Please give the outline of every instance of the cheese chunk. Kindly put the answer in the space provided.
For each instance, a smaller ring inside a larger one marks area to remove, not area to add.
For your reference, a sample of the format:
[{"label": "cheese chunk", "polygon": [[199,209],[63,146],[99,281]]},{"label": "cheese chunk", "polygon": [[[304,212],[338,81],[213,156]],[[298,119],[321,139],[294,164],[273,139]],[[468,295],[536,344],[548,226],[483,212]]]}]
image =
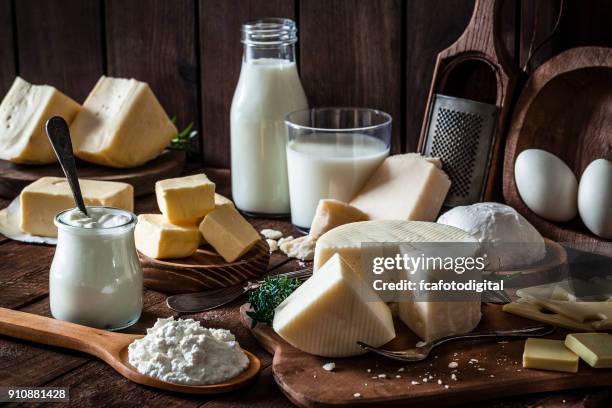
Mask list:
[{"label": "cheese chunk", "polygon": [[273,328],[282,338],[295,347],[307,353],[327,357],[340,357],[360,355],[366,352],[355,342],[360,341],[377,347],[385,344],[395,337],[395,333],[391,313],[383,301],[371,301],[378,296],[351,268],[337,253],[321,269],[321,273],[310,278],[276,308],[273,324]]},{"label": "cheese chunk", "polygon": [[450,180],[443,170],[438,167],[434,161],[427,159],[416,153],[402,154],[387,157],[366,183],[360,192],[352,200],[349,204],[364,212],[372,220],[390,219],[428,221],[435,221],[450,187]]},{"label": "cheese chunk", "polygon": [[566,335],[565,346],[576,354],[592,367],[597,368],[612,368],[612,334],[606,333],[575,333]]},{"label": "cheese chunk", "polygon": [[333,199],[321,199],[318,203],[309,234],[313,239],[317,239],[326,232],[338,226],[354,222],[369,220],[368,217],[360,210],[346,203]]},{"label": "cheese chunk", "polygon": [[83,109],[75,119],[70,128],[76,156],[90,162],[118,168],[127,168],[141,165],[157,157],[168,145],[178,131],[147,84],[133,79],[122,79],[102,76],[88,96],[83,105]]},{"label": "cheese chunk", "polygon": [[218,208],[207,214],[199,225],[199,229],[205,240],[228,262],[232,262],[239,258],[252,248],[260,239],[259,235],[249,222],[244,219],[234,207],[225,205]]},{"label": "cheese chunk", "polygon": [[234,206],[234,204],[231,200],[220,194],[216,193],[214,195],[214,202],[215,208],[227,205],[232,206]]},{"label": "cheese chunk", "polygon": [[[54,224],[54,216],[62,211],[76,206],[68,183],[65,178],[53,177],[43,177],[25,187],[20,194],[21,212],[20,229],[26,233],[43,236],[57,236],[57,229]],[[133,212],[134,198],[133,187],[126,183],[79,179],[80,184],[85,204],[91,206],[107,206],[125,209]]]},{"label": "cheese chunk", "polygon": [[135,229],[135,239],[136,247],[140,252],[149,257],[157,259],[178,258],[182,258],[190,256],[195,253],[199,245],[200,234],[196,225],[178,225],[172,224],[166,221],[163,215],[159,214],[142,214],[138,216],[138,222]]},{"label": "cheese chunk", "polygon": [[215,184],[209,180],[205,174],[197,174],[189,176],[164,180],[156,182],[155,187],[157,202],[161,212],[170,223],[198,223],[204,216],[215,208]]},{"label": "cheese chunk", "polygon": [[48,140],[45,130],[45,124],[48,119],[54,116],[62,116],[69,125],[82,107],[79,104],[53,87],[46,85],[32,85],[18,76],[0,105],[0,159],[18,163],[42,164],[56,162],[56,157]]},{"label": "cheese chunk", "polygon": [[523,356],[523,368],[529,368],[556,371],[576,373],[578,370],[579,357],[565,346],[563,341],[537,338],[528,338],[526,341]]}]

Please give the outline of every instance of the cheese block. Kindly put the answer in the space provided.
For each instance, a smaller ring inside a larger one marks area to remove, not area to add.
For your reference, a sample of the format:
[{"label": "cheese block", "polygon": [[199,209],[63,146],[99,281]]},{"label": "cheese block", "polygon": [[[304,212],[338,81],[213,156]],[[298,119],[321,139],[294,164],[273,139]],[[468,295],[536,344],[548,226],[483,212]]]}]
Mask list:
[{"label": "cheese block", "polygon": [[233,206],[224,205],[217,208],[207,214],[199,225],[199,229],[205,240],[228,262],[232,262],[239,258],[252,248],[260,239],[259,235],[249,222],[245,220]]},{"label": "cheese block", "polygon": [[405,220],[435,221],[450,187],[451,182],[447,175],[438,165],[439,161],[429,160],[416,153],[390,156],[380,165],[361,190],[352,200],[349,204],[364,212],[372,220],[392,219]]},{"label": "cheese block", "polygon": [[311,226],[309,234],[313,239],[317,239],[326,232],[338,226],[354,222],[365,221],[369,218],[360,210],[348,204],[338,200],[332,199],[321,199],[318,204],[316,210]]},{"label": "cheese block", "polygon": [[169,223],[162,214],[142,214],[138,216],[138,222],[134,232],[136,247],[140,252],[149,257],[157,259],[180,258],[188,257],[195,253],[199,245],[200,235],[198,228],[194,225],[177,225]]},{"label": "cheese block", "polygon": [[[20,194],[21,210],[20,228],[22,232],[43,236],[57,236],[57,229],[54,224],[55,215],[66,209],[75,207],[73,195],[66,179],[57,177],[43,177],[25,187]],[[125,209],[133,212],[134,198],[133,187],[127,183],[78,179],[86,206],[107,206]]]},{"label": "cheese block", "polygon": [[368,287],[343,259],[336,253],[321,269],[321,273],[311,277],[276,308],[272,327],[282,338],[295,347],[310,354],[327,357],[342,357],[360,355],[366,352],[355,342],[360,341],[377,347],[384,345],[395,337],[393,322],[390,310],[384,302],[371,300],[378,298],[375,292]]},{"label": "cheese block", "polygon": [[198,174],[184,177],[163,180],[156,182],[155,188],[157,203],[161,211],[169,222],[174,223],[199,223],[204,216],[215,208],[215,184],[209,180],[205,174]]},{"label": "cheese block", "polygon": [[48,119],[54,116],[62,116],[67,123],[71,123],[81,108],[79,104],[53,87],[46,85],[33,85],[17,76],[10,89],[0,105],[0,159],[6,160],[17,163],[40,164],[56,162],[56,157],[48,140],[45,130],[45,124]]},{"label": "cheese block", "polygon": [[227,205],[232,206],[234,206],[234,204],[231,200],[220,194],[216,193],[214,195],[214,202],[215,208],[218,207]]},{"label": "cheese block", "polygon": [[565,346],[563,341],[537,338],[528,338],[526,341],[523,356],[523,368],[530,368],[574,373],[578,371],[579,357]]},{"label": "cheese block", "polygon": [[125,79],[102,76],[97,83],[83,104],[83,108],[70,127],[71,134],[76,156],[90,162],[118,168],[126,168],[139,166],[157,157],[169,144],[172,138],[176,136],[177,130],[156,98],[148,84],[132,79]]},{"label": "cheese block", "polygon": [[612,334],[606,333],[575,333],[566,335],[565,346],[576,354],[591,366],[595,368],[612,368]]}]

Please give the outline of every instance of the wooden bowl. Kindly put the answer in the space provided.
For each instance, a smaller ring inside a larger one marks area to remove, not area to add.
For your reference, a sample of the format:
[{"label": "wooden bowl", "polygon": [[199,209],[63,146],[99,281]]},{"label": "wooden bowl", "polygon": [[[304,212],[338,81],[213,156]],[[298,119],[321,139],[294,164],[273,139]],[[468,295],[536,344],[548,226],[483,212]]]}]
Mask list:
[{"label": "wooden bowl", "polygon": [[559,242],[579,243],[586,249],[598,252],[610,252],[609,241],[594,235],[584,225],[578,215],[573,220],[563,223],[554,223],[540,217],[527,208],[520,197],[515,183],[514,168],[516,157],[524,150],[534,148],[546,150],[558,156],[572,169],[578,180],[589,163],[598,158],[612,159],[612,48],[594,47],[582,47],[569,50],[551,59],[538,68],[528,80],[516,105],[506,143],[503,177],[503,193],[505,201],[520,212],[545,236]]}]

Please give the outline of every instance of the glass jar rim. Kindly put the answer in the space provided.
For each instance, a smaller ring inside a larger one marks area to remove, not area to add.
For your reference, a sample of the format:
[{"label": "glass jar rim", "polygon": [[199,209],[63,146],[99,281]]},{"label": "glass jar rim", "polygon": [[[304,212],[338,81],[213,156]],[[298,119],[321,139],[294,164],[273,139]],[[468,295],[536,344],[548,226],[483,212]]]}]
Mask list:
[{"label": "glass jar rim", "polygon": [[109,227],[99,228],[85,228],[81,226],[68,224],[62,218],[63,215],[74,210],[78,210],[77,207],[66,209],[58,213],[54,218],[54,223],[58,228],[75,232],[79,232],[93,234],[108,234],[115,233],[127,227],[134,226],[137,222],[137,216],[133,213],[127,210],[119,208],[107,206],[85,206],[89,209],[100,209],[111,210],[115,213],[120,213],[128,216],[128,220],[125,223]]},{"label": "glass jar rim", "polygon": [[[388,126],[392,123],[392,119],[391,115],[383,111],[371,108],[349,107],[325,107],[321,108],[310,108],[297,110],[289,113],[284,117],[284,121],[287,126],[295,129],[299,129],[324,132],[345,132],[368,131],[380,129]],[[381,117],[384,120],[380,123],[372,125],[348,128],[341,128],[319,127],[300,124],[295,121],[295,116],[307,113],[331,112],[336,111],[340,112],[344,111],[349,112],[370,113]]]},{"label": "glass jar rim", "polygon": [[273,46],[293,44],[297,41],[297,27],[293,20],[285,18],[263,18],[243,23],[241,30],[241,42],[247,45],[260,46]]}]

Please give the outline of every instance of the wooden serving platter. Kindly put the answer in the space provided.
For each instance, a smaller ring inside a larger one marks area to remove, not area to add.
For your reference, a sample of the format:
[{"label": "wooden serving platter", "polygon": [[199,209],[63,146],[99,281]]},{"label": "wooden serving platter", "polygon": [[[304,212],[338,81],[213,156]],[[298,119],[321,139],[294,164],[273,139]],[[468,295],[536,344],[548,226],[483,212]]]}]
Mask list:
[{"label": "wooden serving platter", "polygon": [[146,287],[163,293],[180,294],[221,288],[240,284],[250,279],[258,279],[266,273],[270,257],[269,245],[261,239],[253,248],[237,261],[228,263],[215,251],[208,245],[200,247],[195,254],[187,258],[160,260],[150,258],[139,252],[139,256],[144,274],[144,283]]},{"label": "wooden serving platter", "polygon": [[[250,306],[244,304],[241,309],[241,320],[265,349],[274,355],[272,368],[275,380],[281,389],[292,402],[303,407],[322,407],[343,405],[356,406],[408,406],[413,403],[440,406],[452,405],[516,395],[585,387],[612,386],[612,369],[594,369],[581,361],[578,373],[565,373],[521,368],[524,339],[500,343],[480,340],[449,343],[435,348],[428,360],[412,364],[396,362],[371,354],[348,358],[326,358],[310,355],[293,347],[279,337],[269,325],[258,324],[252,329],[251,321],[245,313]],[[500,306],[485,304],[483,308],[483,318],[477,330],[520,328],[532,326],[539,323],[502,312]],[[386,346],[390,349],[403,349],[414,345],[419,339],[401,323],[396,322],[398,337]],[[333,372],[326,372],[321,365],[332,361],[337,366]],[[563,339],[568,332],[558,329],[550,338]],[[457,361],[458,367],[454,369],[447,367],[451,361]],[[457,376],[457,381],[450,379],[453,373]],[[383,373],[387,378],[378,378]]]},{"label": "wooden serving platter", "polygon": [[[134,188],[135,197],[148,194],[154,191],[155,182],[161,179],[176,177],[181,174],[185,163],[185,152],[167,149],[153,160],[141,166],[128,169],[119,169],[97,165],[78,160],[77,165],[79,177],[89,179],[130,183]],[[24,187],[42,177],[48,176],[65,177],[58,163],[43,165],[29,165],[17,164],[6,161],[0,159],[0,197],[12,199],[18,195]]]}]

